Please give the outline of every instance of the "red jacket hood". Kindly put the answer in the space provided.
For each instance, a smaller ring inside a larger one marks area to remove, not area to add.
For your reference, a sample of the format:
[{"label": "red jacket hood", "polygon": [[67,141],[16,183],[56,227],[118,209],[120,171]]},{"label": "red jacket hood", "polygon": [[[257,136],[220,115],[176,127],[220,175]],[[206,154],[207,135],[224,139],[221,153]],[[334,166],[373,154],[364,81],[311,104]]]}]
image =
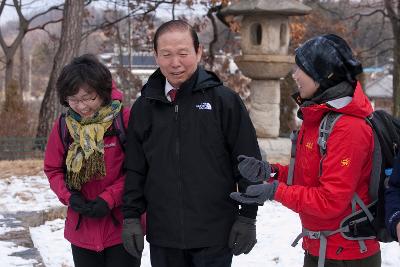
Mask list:
[{"label": "red jacket hood", "polygon": [[123,98],[123,94],[122,91],[120,91],[117,87],[116,83],[113,80],[112,83],[112,89],[111,96],[112,100],[118,100],[122,102]]},{"label": "red jacket hood", "polygon": [[373,111],[371,104],[367,97],[364,93],[362,89],[361,85],[358,81],[353,97],[348,97],[326,102],[328,103],[318,104],[314,105],[305,107],[301,107],[301,111],[303,115],[305,121],[320,121],[325,113],[329,111],[335,111],[341,113],[350,115],[362,118],[368,117]]}]

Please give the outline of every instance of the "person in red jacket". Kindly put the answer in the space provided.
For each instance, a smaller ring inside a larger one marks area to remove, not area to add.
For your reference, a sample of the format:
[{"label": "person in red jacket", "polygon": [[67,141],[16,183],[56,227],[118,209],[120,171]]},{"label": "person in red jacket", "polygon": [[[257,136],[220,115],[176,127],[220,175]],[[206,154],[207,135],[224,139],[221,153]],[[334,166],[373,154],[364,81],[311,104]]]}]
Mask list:
[{"label": "person in red jacket", "polygon": [[54,126],[49,136],[44,159],[44,171],[49,180],[50,186],[62,203],[68,206],[64,235],[71,244],[73,259],[76,267],[135,267],[140,266],[141,259],[133,257],[123,248],[121,237],[122,223],[121,205],[125,174],[123,170],[124,154],[123,148],[118,137],[113,132],[113,121],[116,116],[122,116],[124,124],[128,123],[130,110],[122,107],[122,93],[114,86],[110,71],[93,55],[87,54],[75,58],[63,68],[56,85],[58,92],[60,103],[68,108],[65,118],[65,126],[70,140],[68,149],[65,149],[60,118],[55,121]]},{"label": "person in red jacket", "polygon": [[[365,266],[374,267],[381,266],[381,257],[379,244],[376,239],[360,240],[347,240],[338,229],[343,219],[352,213],[352,200],[356,194],[367,204],[371,203],[368,190],[372,166],[372,155],[374,144],[372,128],[367,124],[365,118],[371,114],[373,110],[369,101],[356,78],[362,71],[362,66],[354,57],[348,44],[339,36],[328,34],[309,39],[295,51],[295,58],[297,67],[293,75],[299,90],[293,97],[300,106],[297,116],[303,120],[295,145],[296,151],[292,186],[288,181],[289,167],[278,164],[271,165],[267,162],[240,155],[241,162],[238,166],[242,176],[250,180],[265,180],[262,184],[249,186],[244,194],[232,193],[230,197],[242,203],[262,205],[266,200],[275,200],[299,214],[302,225],[303,249],[305,250],[304,267],[319,266]],[[318,142],[320,122],[330,110],[343,114],[334,125],[326,144],[326,153],[322,158]],[[269,181],[271,171],[278,180]],[[357,204],[356,209],[361,209]]]}]

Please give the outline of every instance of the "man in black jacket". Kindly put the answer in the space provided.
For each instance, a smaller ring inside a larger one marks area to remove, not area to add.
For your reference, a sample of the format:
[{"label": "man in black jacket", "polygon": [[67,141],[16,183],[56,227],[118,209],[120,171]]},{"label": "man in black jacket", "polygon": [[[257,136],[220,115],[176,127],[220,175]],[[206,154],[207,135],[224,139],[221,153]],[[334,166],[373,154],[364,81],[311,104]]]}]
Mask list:
[{"label": "man in black jacket", "polygon": [[190,25],[180,20],[174,20],[163,24],[156,32],[154,39],[155,58],[160,68],[153,73],[141,91],[141,95],[133,105],[128,130],[128,141],[126,151],[126,166],[127,172],[123,202],[124,223],[122,236],[125,248],[133,255],[139,257],[143,249],[143,232],[139,220],[140,214],[147,213],[147,239],[149,244],[152,267],[203,266],[231,266],[232,256],[250,252],[256,242],[255,219],[258,207],[243,205],[239,211],[237,203],[230,200],[229,193],[239,185],[239,191],[245,190],[246,185],[241,183],[243,179],[237,169],[237,157],[242,154],[261,158],[254,128],[240,97],[233,91],[223,85],[216,75],[198,66],[202,53],[196,33]]}]

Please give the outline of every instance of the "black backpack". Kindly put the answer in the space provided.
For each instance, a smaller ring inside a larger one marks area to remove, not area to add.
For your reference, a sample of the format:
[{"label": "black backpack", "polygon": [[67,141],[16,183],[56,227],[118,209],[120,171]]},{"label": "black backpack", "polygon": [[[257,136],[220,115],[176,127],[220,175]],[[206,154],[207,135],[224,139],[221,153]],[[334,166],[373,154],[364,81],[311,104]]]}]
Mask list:
[{"label": "black backpack", "polygon": [[[125,126],[123,121],[123,117],[122,113],[123,109],[121,109],[121,110],[113,120],[112,125],[106,132],[103,136],[117,136],[119,140],[119,142],[124,153],[125,153],[126,137],[126,131]],[[70,144],[72,143],[72,140],[67,127],[66,122],[66,118],[65,120],[66,115],[64,112],[59,118],[59,134],[62,141],[64,147],[64,151],[67,152]],[[65,152],[64,158],[66,157],[66,153]]]},{"label": "black backpack", "polygon": [[[301,237],[306,236],[312,239],[320,239],[320,253],[318,261],[318,266],[324,266],[327,241],[327,237],[339,233],[346,239],[358,241],[361,253],[365,253],[367,250],[364,240],[371,239],[376,239],[382,242],[392,242],[394,240],[385,226],[385,219],[384,194],[393,165],[393,160],[397,154],[400,143],[400,121],[384,111],[380,110],[372,113],[365,121],[373,128],[374,142],[374,147],[369,193],[372,202],[367,206],[355,192],[351,202],[353,212],[342,220],[339,228],[334,230],[320,231],[312,231],[303,227],[302,231],[291,245],[296,246]],[[319,175],[322,175],[322,163],[325,157],[327,149],[327,141],[332,130],[335,124],[343,114],[331,111],[325,115],[320,124],[319,131],[318,143],[321,155],[321,159],[319,169]],[[287,184],[292,186],[296,151],[297,131],[294,131],[291,136],[292,144],[291,158],[289,168]],[[362,209],[356,211],[356,204]]]},{"label": "black backpack", "polygon": [[[341,223],[341,227],[348,227],[350,231],[341,233],[344,237],[352,240],[367,239],[370,237],[375,237],[382,242],[390,242],[394,240],[386,229],[385,222],[384,194],[393,165],[393,159],[397,154],[400,143],[400,121],[382,110],[379,110],[372,113],[366,120],[368,124],[372,127],[374,136],[374,151],[369,192],[372,202],[368,206],[363,203],[359,203],[360,199],[355,201],[361,208],[361,210],[354,212],[345,218]],[[318,143],[320,146],[321,155],[325,155],[326,151],[326,142],[333,128],[335,123],[343,114],[333,112],[329,112],[324,118],[321,123],[320,127]],[[322,171],[320,164],[320,172]]]}]

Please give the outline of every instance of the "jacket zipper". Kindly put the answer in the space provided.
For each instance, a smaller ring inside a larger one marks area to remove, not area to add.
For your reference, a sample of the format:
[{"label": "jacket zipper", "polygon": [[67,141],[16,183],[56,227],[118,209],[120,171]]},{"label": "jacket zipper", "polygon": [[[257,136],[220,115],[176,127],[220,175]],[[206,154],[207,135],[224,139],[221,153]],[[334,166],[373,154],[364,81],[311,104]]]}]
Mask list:
[{"label": "jacket zipper", "polygon": [[304,127],[301,132],[300,144],[304,143],[303,142],[304,132],[305,132]]},{"label": "jacket zipper", "polygon": [[180,157],[180,133],[179,116],[179,107],[177,103],[174,107],[176,125],[177,129],[177,134],[176,138],[175,151],[177,159],[178,186],[178,191],[179,189],[178,195],[182,196],[181,197],[181,201],[180,205],[181,205],[180,211],[181,231],[181,235],[183,247],[187,247],[185,245],[184,224],[184,209],[183,188],[183,183],[181,178]]}]

